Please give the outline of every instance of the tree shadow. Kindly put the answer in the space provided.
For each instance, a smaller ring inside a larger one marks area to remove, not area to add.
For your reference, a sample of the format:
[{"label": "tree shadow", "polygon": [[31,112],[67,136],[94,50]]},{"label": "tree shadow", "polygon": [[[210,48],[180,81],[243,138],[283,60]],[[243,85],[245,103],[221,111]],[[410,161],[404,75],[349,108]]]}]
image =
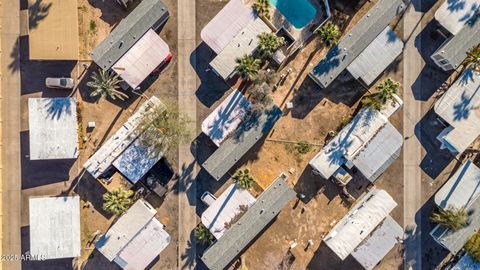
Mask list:
[{"label": "tree shadow", "polygon": [[101,14],[100,19],[102,20],[111,26],[117,24],[124,18],[128,15],[130,11],[136,7],[140,1],[133,1],[131,5],[126,10],[120,5],[115,1],[93,0],[88,0],[88,3],[93,7],[100,10]]},{"label": "tree shadow", "polygon": [[[20,64],[21,66],[20,60],[20,56],[22,49],[22,43],[26,43],[26,40],[28,40],[28,37],[23,36],[25,37],[21,37],[17,38],[17,40],[13,49],[10,53],[11,62],[7,66],[11,73],[12,74],[13,74],[18,71],[20,71]],[[28,48],[28,43],[27,46]]]},{"label": "tree shadow", "polygon": [[222,97],[226,91],[230,89],[230,87],[221,77],[217,76],[210,66],[209,63],[213,60],[216,55],[208,46],[206,43],[202,42],[192,53],[190,56],[190,62],[196,73],[200,81],[200,85],[196,91],[195,94],[200,102],[207,107],[211,107],[214,103]]},{"label": "tree shadow", "polygon": [[48,16],[50,8],[52,7],[53,3],[50,3],[46,4],[41,0],[36,0],[33,4],[29,5],[28,12],[28,16],[29,28],[30,30],[34,29],[38,27],[39,22],[43,20]]},{"label": "tree shadow", "polygon": [[294,184],[294,189],[297,194],[302,194],[306,197],[301,199],[303,203],[307,204],[309,202],[314,198],[320,194],[324,194],[330,202],[334,200],[340,194],[340,190],[338,186],[332,182],[319,176],[314,175],[311,166],[308,165],[304,170],[298,179],[295,185]]},{"label": "tree shadow", "polygon": [[426,101],[441,87],[451,74],[451,72],[445,72],[438,67],[430,57],[441,45],[444,41],[444,38],[437,32],[438,26],[434,19],[427,24],[427,25],[415,39],[415,46],[425,62],[425,65],[411,87],[415,100]]},{"label": "tree shadow", "polygon": [[325,99],[337,104],[340,103],[344,104],[350,107],[354,105],[357,100],[366,92],[365,88],[346,71],[343,71],[329,87],[320,90],[313,80],[309,79],[305,79],[294,94],[292,101],[295,107],[291,111],[292,118],[303,119],[321,102]]},{"label": "tree shadow", "polygon": [[51,119],[60,119],[60,118],[64,113],[70,115],[72,114],[72,105],[75,101],[69,98],[51,98],[45,106],[48,114]]},{"label": "tree shadow", "polygon": [[30,150],[29,141],[29,131],[20,131],[21,165],[21,173],[22,189],[26,189],[61,182],[65,182],[69,181],[69,174],[70,170],[75,163],[77,159],[65,159],[43,160],[30,160],[29,154]]},{"label": "tree shadow", "polygon": [[193,229],[190,234],[189,239],[187,245],[187,249],[183,251],[178,251],[181,252],[180,256],[182,260],[185,260],[185,263],[179,267],[181,270],[188,269],[192,269],[196,263],[197,259],[197,254],[198,252],[202,253],[206,249],[205,245],[200,244],[202,243],[197,243],[194,233]]},{"label": "tree shadow", "polygon": [[442,143],[436,139],[436,138],[445,127],[437,120],[438,116],[431,110],[415,125],[415,135],[426,152],[425,156],[421,162],[420,166],[423,171],[433,179],[436,179],[454,158],[454,157],[448,150],[444,149],[445,150],[440,149]]}]

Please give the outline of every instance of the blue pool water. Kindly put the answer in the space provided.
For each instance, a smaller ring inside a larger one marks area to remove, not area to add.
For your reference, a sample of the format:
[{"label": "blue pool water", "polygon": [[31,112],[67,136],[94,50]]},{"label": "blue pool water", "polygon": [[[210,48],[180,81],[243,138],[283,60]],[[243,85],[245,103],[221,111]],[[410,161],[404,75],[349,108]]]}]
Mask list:
[{"label": "blue pool water", "polygon": [[278,11],[296,28],[299,29],[303,28],[306,25],[313,19],[316,13],[315,7],[311,4],[309,0],[269,0],[270,3],[275,6]]}]

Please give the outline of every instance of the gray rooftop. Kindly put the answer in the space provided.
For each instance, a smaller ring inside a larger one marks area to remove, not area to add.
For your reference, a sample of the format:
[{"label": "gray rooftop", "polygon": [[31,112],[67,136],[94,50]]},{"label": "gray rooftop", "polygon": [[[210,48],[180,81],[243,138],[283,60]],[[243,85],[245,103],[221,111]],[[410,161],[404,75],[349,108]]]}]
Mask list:
[{"label": "gray rooftop", "polygon": [[398,242],[398,240],[403,238],[404,232],[402,228],[391,216],[387,216],[380,226],[378,226],[373,233],[356,248],[351,254],[366,270],[371,270],[383,259]]},{"label": "gray rooftop", "polygon": [[367,47],[389,24],[393,18],[401,13],[406,6],[402,0],[380,0],[352,29],[352,30],[343,37],[336,46],[332,47],[325,57],[319,63],[308,75],[319,85],[324,88],[328,86],[344,69],[351,64],[353,60],[357,58]]},{"label": "gray rooftop", "polygon": [[206,250],[201,259],[210,270],[222,270],[227,267],[230,262],[237,257],[258,234],[276,217],[281,210],[289,201],[295,197],[295,192],[286,184],[287,176],[281,174],[257,199],[257,200],[233,226],[225,232],[215,244]]},{"label": "gray rooftop", "polygon": [[135,44],[149,29],[157,27],[161,25],[168,19],[169,15],[168,9],[161,0],[143,0],[133,11],[116,26],[106,39],[101,42],[92,52],[92,58],[95,63],[103,69],[109,69]]},{"label": "gray rooftop", "polygon": [[442,58],[447,60],[455,69],[463,62],[466,57],[466,52],[476,45],[480,43],[480,11],[477,12],[465,25],[459,33],[454,36],[449,40],[442,45],[434,54],[440,54]]},{"label": "gray rooftop", "polygon": [[275,105],[264,112],[258,114],[253,114],[245,120],[232,136],[225,141],[202,165],[205,170],[214,178],[217,180],[221,179],[249,150],[251,148],[268,133],[273,126],[280,117],[282,113],[280,109]]}]

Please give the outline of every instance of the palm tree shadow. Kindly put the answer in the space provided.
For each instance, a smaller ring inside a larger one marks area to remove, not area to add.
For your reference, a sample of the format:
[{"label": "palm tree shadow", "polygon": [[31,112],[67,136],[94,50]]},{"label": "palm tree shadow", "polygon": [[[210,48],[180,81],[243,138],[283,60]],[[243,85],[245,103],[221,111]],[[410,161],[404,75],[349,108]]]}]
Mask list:
[{"label": "palm tree shadow", "polygon": [[48,100],[49,101],[45,105],[47,109],[47,112],[51,118],[52,119],[57,118],[55,119],[59,119],[62,115],[64,113],[68,114],[68,115],[72,114],[72,102],[74,102],[74,100],[69,98],[52,98]]},{"label": "palm tree shadow", "polygon": [[29,29],[31,30],[37,28],[40,21],[41,21],[47,17],[49,13],[50,8],[52,7],[53,3],[50,3],[46,4],[42,2],[44,0],[36,0],[33,4],[29,5],[28,12]]}]

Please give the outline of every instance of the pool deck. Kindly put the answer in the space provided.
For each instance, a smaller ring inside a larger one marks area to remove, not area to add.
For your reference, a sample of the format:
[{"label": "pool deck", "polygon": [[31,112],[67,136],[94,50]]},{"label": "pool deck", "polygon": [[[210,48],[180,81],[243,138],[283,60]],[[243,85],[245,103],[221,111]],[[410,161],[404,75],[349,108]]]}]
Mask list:
[{"label": "pool deck", "polygon": [[[313,19],[306,25],[300,29],[295,28],[276,8],[272,5],[270,5],[270,11],[271,17],[270,21],[277,30],[283,27],[288,31],[295,40],[295,44],[291,47],[297,48],[302,47],[305,43],[312,35],[315,30],[329,18],[326,8],[325,1],[321,2],[316,0],[308,0],[315,8],[317,11]],[[245,3],[251,6],[256,0],[249,0]]]}]

